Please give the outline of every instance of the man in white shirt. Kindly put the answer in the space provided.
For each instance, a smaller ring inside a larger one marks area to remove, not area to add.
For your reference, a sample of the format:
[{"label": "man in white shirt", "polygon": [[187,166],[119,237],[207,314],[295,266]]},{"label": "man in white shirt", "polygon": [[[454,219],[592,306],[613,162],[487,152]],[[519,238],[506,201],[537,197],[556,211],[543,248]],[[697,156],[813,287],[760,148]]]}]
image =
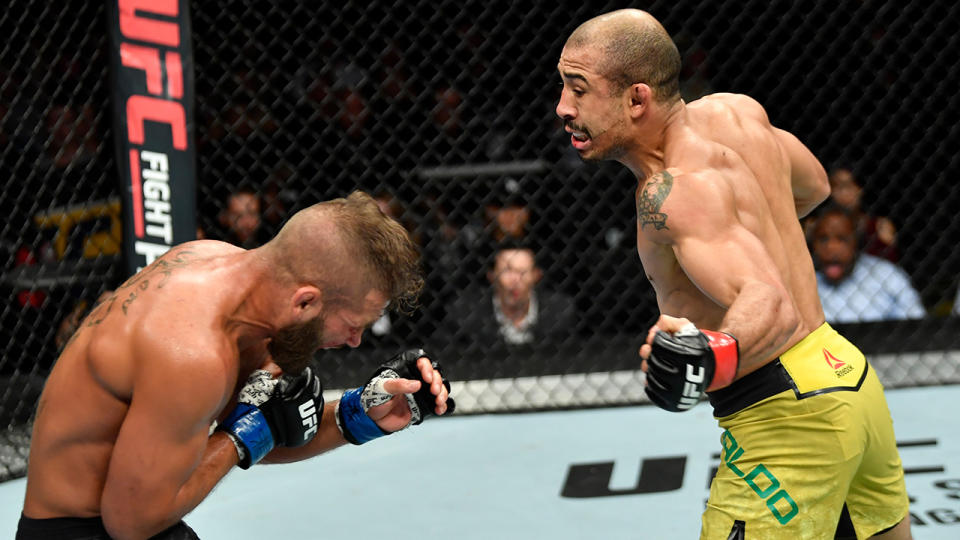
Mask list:
[{"label": "man in white shirt", "polygon": [[841,207],[832,205],[821,211],[811,231],[811,249],[815,266],[819,293],[827,322],[842,323],[924,318],[925,312],[923,305],[906,272],[893,263],[860,251],[855,222],[851,214]]}]

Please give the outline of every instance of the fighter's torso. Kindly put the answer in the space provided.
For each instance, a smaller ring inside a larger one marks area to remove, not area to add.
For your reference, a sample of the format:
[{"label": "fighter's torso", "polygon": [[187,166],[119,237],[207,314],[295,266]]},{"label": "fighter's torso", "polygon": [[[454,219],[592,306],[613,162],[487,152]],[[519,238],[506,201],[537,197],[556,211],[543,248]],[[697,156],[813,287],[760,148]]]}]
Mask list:
[{"label": "fighter's torso", "polygon": [[[63,351],[48,379],[39,404],[33,433],[24,513],[35,518],[66,516],[82,517],[99,515],[99,502],[114,444],[133,395],[140,383],[136,375],[137,363],[155,361],[150,356],[144,333],[151,333],[150,339],[167,339],[174,348],[178,339],[191,340],[202,335],[212,343],[210,361],[237,361],[238,351],[225,340],[223,325],[231,300],[210,293],[212,284],[226,278],[218,266],[223,257],[242,251],[228,244],[207,241],[185,244],[175,248],[121,285],[85,318]],[[245,351],[247,355],[265,354],[265,347],[258,351]]]},{"label": "fighter's torso", "polygon": [[[741,112],[744,97],[730,94],[715,94],[686,105],[686,122],[684,131],[668,145],[664,158],[666,171],[682,180],[685,172],[709,172],[705,176],[713,181],[729,183],[732,189],[737,218],[744,227],[761,241],[772,259],[781,278],[796,303],[802,319],[813,328],[822,321],[813,270],[796,212],[791,186],[789,161],[767,120]],[[653,242],[645,233],[645,227],[638,221],[638,250],[646,275],[656,291],[660,313],[688,318],[701,328],[718,328],[727,309],[703,293],[684,273],[671,246]],[[638,189],[638,205],[642,204],[641,192],[645,187],[642,182]],[[665,217],[667,227],[672,219],[683,219],[682,215]]]}]

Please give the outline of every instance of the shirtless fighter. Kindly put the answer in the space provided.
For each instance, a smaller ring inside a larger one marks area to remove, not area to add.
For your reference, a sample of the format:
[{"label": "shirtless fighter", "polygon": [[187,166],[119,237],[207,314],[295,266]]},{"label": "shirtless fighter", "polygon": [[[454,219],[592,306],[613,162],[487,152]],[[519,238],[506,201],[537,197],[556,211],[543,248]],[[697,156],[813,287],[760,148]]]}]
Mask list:
[{"label": "shirtless fighter", "polygon": [[357,347],[364,329],[378,319],[387,305],[403,305],[414,300],[422,287],[418,252],[402,226],[382,214],[370,196],[358,191],[347,198],[320,203],[295,214],[272,241],[250,252],[215,240],[190,242],[176,247],[122,285],[86,317],[53,368],[41,398],[33,431],[24,509],[16,538],[127,539],[197,537],[182,520],[235,465],[302,460],[349,442],[359,444],[419,422],[431,414],[445,414],[453,404],[437,364],[416,348],[387,361],[363,387],[347,392],[338,403],[323,405],[320,382],[307,364],[317,348]]},{"label": "shirtless fighter", "polygon": [[702,517],[701,539],[828,539],[845,530],[859,538],[910,539],[908,500],[889,412],[880,382],[860,351],[826,324],[817,293],[815,274],[798,220],[829,196],[829,186],[822,165],[796,137],[772,126],[762,106],[745,95],[716,94],[685,104],[679,94],[680,55],[665,29],[647,12],[622,9],[591,19],[575,30],[564,45],[558,67],[564,86],[556,111],[571,136],[571,143],[584,160],[616,160],[630,169],[640,182],[636,192],[638,251],[647,277],[655,289],[661,314],[640,349],[648,397],[670,412],[691,409],[706,393],[722,429],[722,464],[712,483],[707,507]]}]

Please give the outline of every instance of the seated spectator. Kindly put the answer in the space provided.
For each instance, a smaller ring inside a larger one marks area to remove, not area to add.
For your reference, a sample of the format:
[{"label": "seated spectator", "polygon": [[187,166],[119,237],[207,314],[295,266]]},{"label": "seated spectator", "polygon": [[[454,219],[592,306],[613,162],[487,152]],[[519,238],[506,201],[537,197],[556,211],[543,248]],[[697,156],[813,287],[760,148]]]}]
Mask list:
[{"label": "seated spectator", "polygon": [[831,187],[830,201],[843,207],[850,211],[854,218],[858,233],[864,239],[863,252],[895,262],[899,260],[900,255],[896,243],[896,225],[887,217],[872,215],[863,208],[862,201],[864,190],[860,181],[848,167],[836,167],[831,170],[828,176]]},{"label": "seated spectator", "polygon": [[832,203],[820,211],[810,230],[810,241],[819,293],[827,321],[839,323],[921,318],[926,314],[918,294],[905,271],[889,261],[861,252],[862,240],[857,231],[854,217],[849,210]]},{"label": "seated spectator", "polygon": [[496,243],[507,241],[519,241],[526,237],[529,231],[532,219],[530,206],[518,181],[512,178],[505,178],[496,186],[499,193],[496,199],[487,204],[484,208],[484,212],[486,223],[485,229],[490,238]]},{"label": "seated spectator", "polygon": [[219,215],[219,222],[223,229],[220,235],[213,234],[208,231],[208,238],[227,242],[248,249],[257,247],[268,241],[268,236],[262,225],[262,204],[258,194],[252,187],[242,186],[232,192],[225,201],[225,207]]},{"label": "seated spectator", "polygon": [[554,292],[538,286],[542,276],[542,270],[537,266],[533,249],[512,243],[500,245],[494,254],[492,267],[487,275],[489,287],[467,289],[454,300],[448,310],[444,328],[453,340],[486,346],[497,344],[508,346],[528,345],[534,347],[544,340],[556,342],[572,333],[576,321],[576,317],[573,299],[563,293]]}]

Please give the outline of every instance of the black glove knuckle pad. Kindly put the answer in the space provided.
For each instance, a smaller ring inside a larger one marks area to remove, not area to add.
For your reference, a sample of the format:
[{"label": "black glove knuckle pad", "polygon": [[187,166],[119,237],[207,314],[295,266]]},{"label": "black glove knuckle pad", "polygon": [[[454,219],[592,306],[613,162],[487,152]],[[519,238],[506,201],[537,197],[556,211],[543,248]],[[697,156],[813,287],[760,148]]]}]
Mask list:
[{"label": "black glove knuckle pad", "polygon": [[653,402],[662,408],[672,411],[679,411],[689,409],[681,404],[685,389],[688,383],[687,376],[690,367],[703,374],[701,393],[713,378],[715,366],[713,362],[705,361],[713,355],[708,338],[702,333],[691,335],[673,335],[659,330],[655,335],[651,345],[652,349],[648,362],[647,378],[652,383],[647,386],[647,394]]},{"label": "black glove knuckle pad", "polygon": [[266,402],[261,408],[271,428],[277,446],[297,447],[307,443],[317,433],[323,409],[322,383],[308,366],[300,376],[284,375],[286,387],[274,398]]}]

